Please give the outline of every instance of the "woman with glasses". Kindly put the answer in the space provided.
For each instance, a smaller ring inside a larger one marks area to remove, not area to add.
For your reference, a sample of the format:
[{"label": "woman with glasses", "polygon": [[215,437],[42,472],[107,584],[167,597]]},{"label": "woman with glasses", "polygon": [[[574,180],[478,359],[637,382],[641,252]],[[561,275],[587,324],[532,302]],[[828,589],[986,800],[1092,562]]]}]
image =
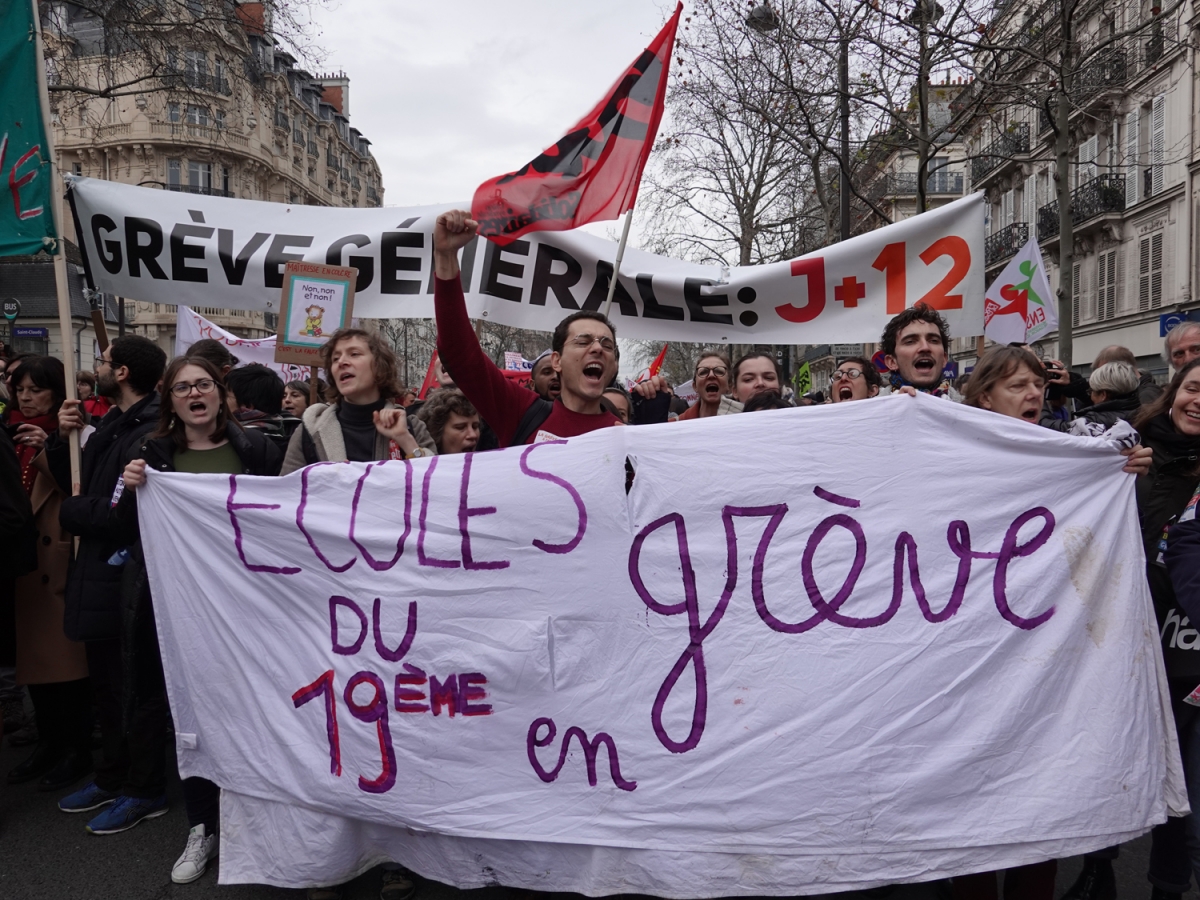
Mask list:
[{"label": "woman with glasses", "polygon": [[[158,426],[123,472],[124,492],[117,506],[118,517],[136,527],[136,491],[145,484],[147,467],[160,471],[273,476],[279,473],[282,453],[260,430],[242,428],[229,414],[220,371],[203,357],[180,357],[172,361],[164,374]],[[165,690],[154,621],[153,605],[139,542],[131,562],[139,574],[127,580],[139,586],[123,599],[123,627],[134,653],[131,682],[125,686],[131,703]],[[218,787],[203,778],[184,779],[183,790],[190,830],[185,850],[173,867],[171,878],[176,883],[189,883],[203,876],[208,860],[217,855]]]},{"label": "woman with glasses", "polygon": [[878,395],[882,386],[881,375],[869,361],[861,357],[849,357],[842,361],[830,377],[830,400],[834,403],[869,399]]},{"label": "woman with glasses", "polygon": [[[726,353],[716,349],[708,349],[703,352],[697,361],[693,377],[693,387],[698,395],[697,401],[679,416],[679,421],[741,411],[728,399],[730,362]],[[725,409],[721,408],[724,400]]]},{"label": "woman with glasses", "polygon": [[66,398],[65,372],[60,360],[46,357],[25,357],[13,382],[13,398],[22,422],[11,429],[21,471],[21,481],[31,503],[36,531],[37,569],[15,580],[16,683],[27,685],[35,711],[39,738],[33,755],[8,772],[8,783],[15,784],[39,779],[38,788],[48,791],[65,787],[91,771],[91,690],[84,643],[67,640],[63,630],[67,570],[72,554],[72,538],[59,523],[59,511],[66,495],[51,473],[43,450],[48,437],[57,430],[57,412]]}]

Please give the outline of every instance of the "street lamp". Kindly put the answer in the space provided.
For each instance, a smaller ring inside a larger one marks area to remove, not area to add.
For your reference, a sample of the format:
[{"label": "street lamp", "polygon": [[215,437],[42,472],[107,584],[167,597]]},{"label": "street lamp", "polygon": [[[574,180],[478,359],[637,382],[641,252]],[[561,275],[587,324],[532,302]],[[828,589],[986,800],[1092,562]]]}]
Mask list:
[{"label": "street lamp", "polygon": [[[850,136],[850,124],[848,63],[849,41],[839,21],[835,18],[839,34],[838,82],[840,125],[840,152],[839,156],[840,174],[839,181],[840,237],[843,241],[850,237]],[[745,21],[748,26],[759,33],[772,32],[780,26],[779,18],[769,4],[763,3],[752,8]]]}]

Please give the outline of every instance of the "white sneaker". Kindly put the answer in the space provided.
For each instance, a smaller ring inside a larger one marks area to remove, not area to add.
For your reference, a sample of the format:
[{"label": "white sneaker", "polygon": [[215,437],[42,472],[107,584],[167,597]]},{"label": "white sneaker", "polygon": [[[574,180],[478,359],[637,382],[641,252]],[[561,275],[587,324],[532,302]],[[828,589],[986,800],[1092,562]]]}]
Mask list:
[{"label": "white sneaker", "polygon": [[170,877],[175,884],[190,884],[204,875],[208,861],[218,855],[218,834],[207,835],[203,824],[193,827],[189,832],[187,844],[183,853],[175,863]]}]

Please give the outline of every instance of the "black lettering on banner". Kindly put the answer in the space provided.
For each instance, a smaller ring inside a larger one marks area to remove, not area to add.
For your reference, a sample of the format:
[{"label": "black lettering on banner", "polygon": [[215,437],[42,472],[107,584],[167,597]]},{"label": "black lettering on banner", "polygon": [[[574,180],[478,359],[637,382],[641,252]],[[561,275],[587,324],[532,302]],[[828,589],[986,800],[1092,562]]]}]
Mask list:
[{"label": "black lettering on banner", "polygon": [[[613,270],[613,264],[599,259],[596,265],[596,277],[590,292],[582,307],[583,309],[591,311],[599,311],[606,301]],[[614,301],[623,316],[638,317],[636,303],[618,278],[616,288],[614,292]],[[682,310],[679,316],[682,320]]]},{"label": "black lettering on banner", "polygon": [[728,308],[728,296],[724,294],[711,294],[705,297],[701,293],[702,287],[714,285],[719,283],[711,280],[695,278],[686,278],[684,285],[684,298],[690,314],[691,321],[730,325],[733,321],[732,315],[726,314],[709,313],[704,308],[708,306],[723,306]]},{"label": "black lettering on banner", "polygon": [[283,282],[283,268],[288,261],[303,261],[303,254],[288,253],[284,251],[290,247],[301,248],[310,247],[314,237],[295,235],[279,234],[274,236],[265,258],[264,265],[264,286],[270,288],[282,288]]},{"label": "black lettering on banner", "polygon": [[186,243],[186,238],[191,237],[207,240],[212,236],[214,229],[206,226],[177,223],[172,230],[170,241],[170,250],[172,273],[172,280],[183,282],[208,283],[208,269],[187,266],[187,260],[205,260],[205,246]]},{"label": "black lettering on banner", "polygon": [[420,232],[384,232],[381,237],[380,293],[385,294],[420,294],[420,279],[401,279],[396,276],[400,271],[420,273],[422,266],[421,256],[397,255],[397,250],[401,248],[420,249],[424,248],[424,234]]},{"label": "black lettering on banner", "polygon": [[518,279],[522,278],[524,273],[524,265],[503,259],[503,254],[508,253],[525,256],[529,255],[530,241],[518,240],[502,248],[488,240],[485,253],[481,288],[479,292],[518,303],[522,303],[522,286],[503,284],[498,281],[498,277],[502,275]]},{"label": "black lettering on banner", "polygon": [[[137,217],[126,217],[125,226],[129,273],[131,277],[141,277],[141,264],[144,264],[151,277],[161,280],[169,280],[157,260],[158,255],[162,252],[164,244],[162,228],[153,220]],[[149,239],[143,246],[138,239],[143,235]]]},{"label": "black lettering on banner", "polygon": [[356,234],[340,238],[330,245],[326,257],[326,264],[340,267],[344,265],[356,268],[358,272],[355,288],[356,292],[362,292],[371,284],[374,274],[374,261],[373,257],[357,256],[352,256],[343,264],[342,259],[342,251],[347,246],[364,247],[370,245],[370,238],[363,234]]},{"label": "black lettering on banner", "polygon": [[233,229],[218,229],[218,259],[224,271],[228,284],[232,286],[238,286],[242,285],[250,260],[254,254],[266,241],[270,237],[269,233],[256,233],[243,247],[238,253],[235,260],[233,253]]},{"label": "black lettering on banner", "polygon": [[121,244],[119,240],[102,240],[101,231],[112,232],[118,230],[115,222],[107,216],[100,214],[92,216],[91,223],[93,240],[101,263],[104,269],[111,274],[117,274],[121,271],[123,263]]},{"label": "black lettering on banner", "polygon": [[[579,307],[569,289],[579,282],[582,276],[582,267],[579,262],[562,249],[544,244],[539,244],[535,260],[529,300],[530,305],[545,306],[547,290],[553,292],[561,307],[568,310],[578,310]],[[555,262],[561,263],[566,267],[563,272],[556,274],[551,271]]]},{"label": "black lettering on banner", "polygon": [[[477,234],[462,250],[460,256],[460,280],[464,293],[470,293],[472,288],[472,278],[477,248],[481,239]],[[436,273],[431,266],[426,290],[426,294],[433,295],[435,290]]]},{"label": "black lettering on banner", "polygon": [[646,274],[636,276],[636,281],[643,304],[643,317],[647,319],[653,319],[675,321],[684,321],[685,318],[683,308],[659,303],[655,295],[652,281],[654,276]]}]

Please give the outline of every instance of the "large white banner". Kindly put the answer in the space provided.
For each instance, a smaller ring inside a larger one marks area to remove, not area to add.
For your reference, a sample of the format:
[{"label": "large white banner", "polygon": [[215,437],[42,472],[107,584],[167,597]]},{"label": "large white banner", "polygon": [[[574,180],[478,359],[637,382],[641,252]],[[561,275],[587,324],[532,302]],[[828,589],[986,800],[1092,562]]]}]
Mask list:
[{"label": "large white banner", "polygon": [[266,366],[276,372],[285,383],[297,380],[307,380],[310,375],[309,367],[275,362],[274,357],[277,336],[259,339],[242,338],[224,329],[187,307],[180,304],[177,310],[175,356],[184,356],[192,345],[201,339],[214,339],[224,344],[237,359],[239,365],[255,363]]},{"label": "large white banner", "polygon": [[[926,396],[598,431],[569,441],[408,462],[318,465],[281,479],[155,474],[138,496],[182,775],[208,777],[225,788],[222,879],[294,885],[337,880],[388,854],[430,876],[469,886],[490,880],[547,890],[692,896],[812,893],[1003,867],[1100,848],[1144,831],[1186,805],[1135,513],[1133,480],[1103,440],[1068,436]],[[637,473],[626,494],[626,459]]]},{"label": "large white banner", "polygon": [[[68,177],[90,280],[97,289],[144,301],[277,312],[285,262],[297,259],[359,268],[354,311],[360,317],[400,318],[433,317],[432,232],[437,214],[453,206],[365,209],[300,206],[170,192],[78,177]],[[877,341],[888,318],[920,301],[940,310],[957,338],[983,334],[984,215],[982,193],[797,259],[769,265],[733,268],[684,262],[631,249],[626,252],[611,313],[622,337],[686,341],[803,344]],[[544,232],[502,248],[482,239],[469,244],[461,258],[470,315],[508,325],[550,331],[568,312],[604,306],[617,245],[580,231]]]}]

